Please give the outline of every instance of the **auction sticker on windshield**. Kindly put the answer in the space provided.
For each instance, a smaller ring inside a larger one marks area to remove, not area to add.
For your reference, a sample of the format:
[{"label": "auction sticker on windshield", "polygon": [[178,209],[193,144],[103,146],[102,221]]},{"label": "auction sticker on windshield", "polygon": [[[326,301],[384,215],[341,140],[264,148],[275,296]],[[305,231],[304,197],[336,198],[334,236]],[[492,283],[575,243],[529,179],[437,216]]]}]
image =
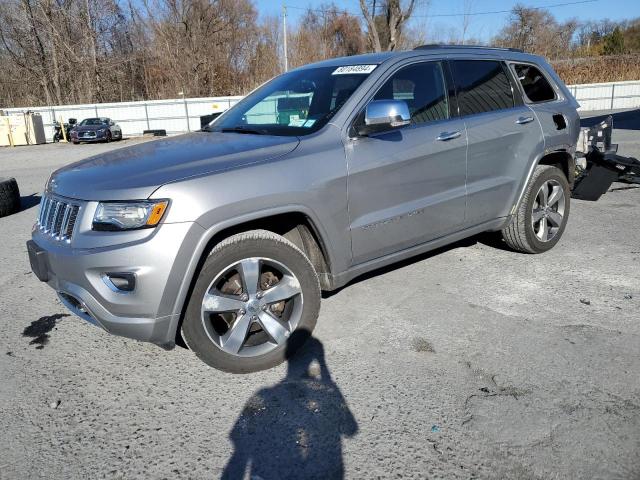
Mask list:
[{"label": "auction sticker on windshield", "polygon": [[372,72],[378,65],[349,65],[347,66],[342,66],[333,71],[332,75],[349,74],[368,74]]}]

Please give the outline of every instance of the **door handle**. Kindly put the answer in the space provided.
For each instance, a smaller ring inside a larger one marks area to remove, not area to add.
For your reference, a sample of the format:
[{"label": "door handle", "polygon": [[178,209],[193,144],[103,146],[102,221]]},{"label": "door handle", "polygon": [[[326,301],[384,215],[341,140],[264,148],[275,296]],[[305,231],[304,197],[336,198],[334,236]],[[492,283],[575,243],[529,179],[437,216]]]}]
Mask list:
[{"label": "door handle", "polygon": [[461,136],[461,132],[459,131],[455,131],[453,132],[442,132],[436,139],[436,140],[441,141],[446,141],[451,140],[457,138]]},{"label": "door handle", "polygon": [[524,116],[518,118],[515,123],[518,124],[526,124],[532,122],[534,119],[534,117],[530,116],[526,116],[525,118]]}]

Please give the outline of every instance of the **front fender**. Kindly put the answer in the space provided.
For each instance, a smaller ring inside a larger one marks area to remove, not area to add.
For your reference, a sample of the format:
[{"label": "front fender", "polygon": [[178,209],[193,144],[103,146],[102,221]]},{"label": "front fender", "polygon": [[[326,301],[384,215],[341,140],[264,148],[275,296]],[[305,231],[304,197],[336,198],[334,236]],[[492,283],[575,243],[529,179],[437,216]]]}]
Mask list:
[{"label": "front fender", "polygon": [[228,229],[269,217],[285,214],[303,214],[311,221],[328,257],[328,262],[331,266],[333,250],[330,243],[330,239],[318,219],[314,211],[305,205],[285,205],[276,207],[254,211],[223,220],[205,228],[199,224],[193,228],[190,236],[185,241],[181,250],[186,253],[172,268],[171,278],[181,279],[174,287],[175,295],[165,295],[166,304],[162,307],[171,311],[172,319],[169,329],[170,334],[175,335],[196,276],[208,252],[212,247],[212,242],[218,234]]}]

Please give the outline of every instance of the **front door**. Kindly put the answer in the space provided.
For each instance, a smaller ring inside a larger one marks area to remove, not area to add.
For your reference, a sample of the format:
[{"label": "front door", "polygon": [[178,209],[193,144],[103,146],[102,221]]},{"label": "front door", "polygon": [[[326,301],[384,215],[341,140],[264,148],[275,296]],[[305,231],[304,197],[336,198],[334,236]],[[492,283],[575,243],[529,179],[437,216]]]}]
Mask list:
[{"label": "front door", "polygon": [[350,139],[346,147],[348,168],[348,194],[353,263],[357,264],[393,253],[446,235],[460,229],[464,222],[465,212],[466,151],[467,145],[464,121],[450,117],[449,99],[445,85],[442,63],[438,62],[421,62],[404,66],[391,75],[370,100],[394,99],[407,101],[411,114],[411,126],[370,136]]}]

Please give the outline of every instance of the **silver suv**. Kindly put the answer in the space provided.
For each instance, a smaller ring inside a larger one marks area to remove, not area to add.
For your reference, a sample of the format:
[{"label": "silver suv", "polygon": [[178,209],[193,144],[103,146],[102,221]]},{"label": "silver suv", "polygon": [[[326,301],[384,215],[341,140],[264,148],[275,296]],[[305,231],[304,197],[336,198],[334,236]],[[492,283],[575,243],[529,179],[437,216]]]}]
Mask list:
[{"label": "silver suv", "polygon": [[48,181],[28,248],[32,268],[40,280],[48,283],[72,312],[111,333],[170,347],[183,341],[205,362],[224,371],[248,372],[273,367],[298,348],[306,336],[293,331],[312,332],[319,312],[321,291],[335,290],[365,272],[485,231],[500,231],[507,245],[522,252],[541,253],[558,243],[567,222],[579,122],[574,98],[543,58],[508,49],[426,46],[413,51],[353,56],[312,64],[283,74],[256,90],[201,131],[120,149],[67,166],[55,172]]}]

